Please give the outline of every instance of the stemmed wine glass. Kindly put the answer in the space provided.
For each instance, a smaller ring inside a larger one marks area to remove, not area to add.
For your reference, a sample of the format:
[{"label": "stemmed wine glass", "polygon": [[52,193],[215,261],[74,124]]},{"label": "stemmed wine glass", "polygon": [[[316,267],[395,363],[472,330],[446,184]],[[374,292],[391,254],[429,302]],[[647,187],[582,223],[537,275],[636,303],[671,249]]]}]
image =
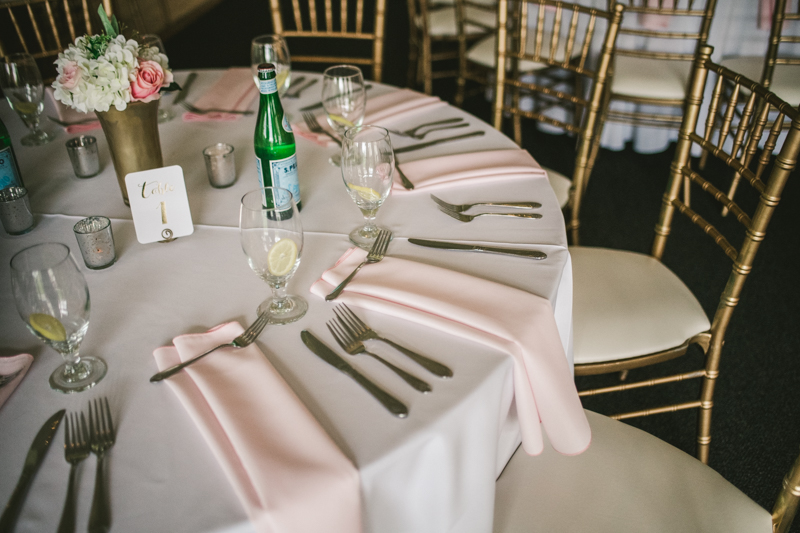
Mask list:
[{"label": "stemmed wine glass", "polygon": [[26,53],[16,53],[5,57],[0,72],[0,86],[10,105],[32,132],[24,137],[19,141],[26,146],[36,146],[46,144],[53,140],[53,136],[39,128],[39,116],[43,110],[44,104],[43,100],[44,90],[42,78],[35,60],[32,56]]},{"label": "stemmed wine glass", "polygon": [[303,231],[298,209],[290,191],[273,187],[267,187],[249,192],[242,198],[240,212],[240,235],[242,247],[248,258],[248,262],[252,270],[271,287],[273,294],[258,307],[258,314],[269,313],[271,324],[286,324],[300,319],[306,312],[308,304],[302,297],[286,294],[286,285],[299,266],[303,245]]},{"label": "stemmed wine glass", "polygon": [[276,80],[279,96],[283,96],[289,87],[291,82],[291,63],[288,46],[284,38],[278,35],[267,34],[259,36],[253,39],[251,43],[251,69],[255,83],[259,86],[258,73],[258,65],[264,63],[271,63],[275,65],[277,75]]},{"label": "stemmed wine glass", "polygon": [[11,260],[11,275],[12,289],[18,312],[28,328],[34,335],[61,354],[66,361],[50,375],[50,385],[53,389],[66,393],[78,392],[92,387],[105,376],[107,369],[106,363],[101,359],[93,357],[83,357],[79,355],[79,348],[88,328],[90,312],[90,303],[88,287],[67,246],[59,243],[45,243],[32,246],[17,253]]},{"label": "stemmed wine glass", "polygon": [[[162,92],[160,100],[158,114],[158,122],[161,123],[167,122],[175,118],[176,114],[172,106],[172,101],[171,92]],[[154,34],[145,34],[140,39],[139,43],[141,47],[147,47],[153,49],[152,53],[156,53],[162,55],[166,55],[164,44],[158,35]]]},{"label": "stemmed wine glass", "polygon": [[370,249],[380,229],[375,223],[377,212],[389,194],[392,186],[395,158],[388,131],[381,127],[368,125],[354,127],[347,130],[343,139],[341,170],[344,182],[351,197],[361,211],[365,221],[364,226],[355,229],[349,235],[351,242],[364,249]]},{"label": "stemmed wine glass", "polygon": [[[350,65],[338,65],[327,68],[323,73],[322,100],[328,123],[341,138],[348,129],[363,124],[366,106],[366,94],[362,72],[358,67]],[[341,160],[340,155],[336,154],[329,160],[333,165],[339,166]]]}]

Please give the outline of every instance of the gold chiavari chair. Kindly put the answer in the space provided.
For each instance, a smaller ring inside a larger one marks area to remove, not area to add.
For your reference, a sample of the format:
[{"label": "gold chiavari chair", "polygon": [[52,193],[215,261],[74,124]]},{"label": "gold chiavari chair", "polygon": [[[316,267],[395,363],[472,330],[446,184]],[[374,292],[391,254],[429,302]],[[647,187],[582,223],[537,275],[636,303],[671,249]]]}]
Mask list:
[{"label": "gold chiavari chair", "polygon": [[408,82],[410,87],[421,86],[426,94],[432,94],[434,80],[457,76],[456,63],[458,56],[458,39],[455,7],[452,3],[446,4],[433,3],[428,0],[408,0],[407,4],[410,28],[409,49],[409,71]]},{"label": "gold chiavari chair", "polygon": [[[678,399],[679,392],[670,393],[675,402],[612,416],[621,419],[699,408],[697,435],[697,458],[708,463],[713,399],[725,337],[746,280],[753,269],[755,257],[782,192],[800,152],[800,112],[761,85],[710,61],[712,46],[702,46],[699,51],[689,89],[686,108],[650,255],[592,247],[570,247],[574,279],[574,359],[576,376],[623,372],[667,361],[685,355],[692,344],[698,346],[703,356],[702,368],[659,377],[580,391],[581,397],[668,384],[697,379],[701,381],[699,396]],[[687,244],[670,251],[670,255],[689,249],[690,235],[707,236],[720,247],[724,255],[691,257],[693,263],[707,268],[716,261],[726,264],[725,255],[732,265],[711,321],[690,289],[662,261],[672,229],[674,245]],[[729,108],[737,105],[736,95],[747,93],[741,118],[732,130],[735,147],[731,152],[724,140],[712,136],[715,115],[726,117],[722,127],[730,129],[733,115]],[[709,152],[722,171],[703,175],[692,167],[691,153],[693,146]],[[731,178],[730,170],[741,176],[746,195],[740,205],[723,192]],[[690,208],[679,196],[682,180],[689,180],[694,190],[707,192]],[[716,76],[705,126],[699,118],[708,78]],[[740,148],[752,155],[745,166],[735,154]],[[720,204],[729,210],[733,219],[722,219],[718,208]],[[678,224],[683,214],[695,226]],[[725,91],[734,96],[727,102],[719,98]],[[696,211],[707,207],[708,214]],[[730,242],[742,242],[737,248]]]},{"label": "gold chiavari chair", "polygon": [[[371,67],[371,79],[378,81],[382,80],[386,0],[326,0],[318,3],[314,0],[270,0],[270,9],[274,33],[283,36],[289,43],[293,63],[329,64],[346,63]],[[331,54],[320,54],[319,50],[331,50]],[[337,46],[331,46],[331,39]],[[344,49],[344,54],[337,53]]]},{"label": "gold chiavari chair", "polygon": [[[50,64],[65,48],[79,36],[94,33],[102,28],[96,8],[101,4],[100,0],[17,0],[0,4],[0,58],[13,53],[25,52],[31,54],[38,62],[44,78],[48,81],[55,78],[55,68]],[[102,4],[107,14],[112,15],[111,0],[102,0]]]},{"label": "gold chiavari chair", "polygon": [[[573,244],[578,244],[579,236],[581,200],[591,173],[590,155],[602,128],[601,117],[609,70],[624,9],[624,5],[616,4],[610,12],[554,0],[530,0],[514,1],[509,9],[509,0],[500,0],[498,7],[498,40],[493,107],[493,126],[502,130],[503,115],[508,113],[513,117],[515,141],[521,145],[521,117],[533,119],[577,136],[576,156],[571,180],[550,169],[545,169],[563,208],[567,204],[570,212],[568,224]],[[548,71],[547,76],[530,79],[522,75],[518,63],[523,61],[541,66]],[[550,112],[553,108],[571,112],[572,117],[560,118]],[[533,99],[533,109],[524,109],[521,94]],[[508,14],[523,23],[507,24]],[[566,78],[559,76],[557,71],[567,74]]]},{"label": "gold chiavari chair", "polygon": [[[455,100],[457,106],[461,107],[467,94],[465,89],[469,81],[478,83],[478,92],[486,88],[489,83],[489,75],[494,69],[497,26],[497,4],[495,0],[455,0],[456,10],[458,48],[458,61],[457,90]],[[526,65],[522,65],[536,71],[541,65]]]}]

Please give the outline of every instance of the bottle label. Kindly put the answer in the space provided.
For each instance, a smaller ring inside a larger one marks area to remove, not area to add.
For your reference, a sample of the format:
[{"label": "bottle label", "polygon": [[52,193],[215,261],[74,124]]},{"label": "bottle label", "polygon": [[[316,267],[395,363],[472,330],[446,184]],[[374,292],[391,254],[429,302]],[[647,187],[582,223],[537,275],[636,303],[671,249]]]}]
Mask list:
[{"label": "bottle label", "polygon": [[282,125],[284,130],[289,133],[293,133],[291,126],[288,120],[286,115],[284,114],[282,121]]},{"label": "bottle label", "polygon": [[11,147],[0,149],[0,189],[4,189],[10,187],[16,187],[23,186],[17,174],[17,168],[15,163],[13,154],[11,151]]},{"label": "bottle label", "polygon": [[276,78],[268,80],[259,80],[259,90],[261,94],[270,94],[277,93],[277,83]]},{"label": "bottle label", "polygon": [[289,190],[292,194],[296,203],[301,203],[298,175],[296,153],[289,157],[277,160],[267,160],[268,168],[267,170],[269,174],[265,176],[265,171],[262,159],[256,156],[256,161],[259,178],[262,187],[268,187],[270,186],[283,188]]}]

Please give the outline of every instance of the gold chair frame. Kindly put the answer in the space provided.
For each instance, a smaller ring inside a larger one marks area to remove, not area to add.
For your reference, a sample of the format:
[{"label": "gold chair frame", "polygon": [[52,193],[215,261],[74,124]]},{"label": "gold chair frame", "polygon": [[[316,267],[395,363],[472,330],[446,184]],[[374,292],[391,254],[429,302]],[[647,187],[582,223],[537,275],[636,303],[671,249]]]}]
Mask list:
[{"label": "gold chair frame", "polygon": [[[365,0],[339,0],[339,9],[334,11],[332,0],[325,0],[322,11],[315,0],[291,0],[291,4],[284,0],[270,0],[270,10],[274,33],[289,39],[302,38],[337,39],[371,42],[372,52],[370,57],[343,55],[302,55],[292,53],[292,62],[331,64],[344,63],[370,66],[372,70],[372,79],[379,82],[382,78],[386,4],[386,0],[376,0],[368,2],[375,12],[371,30],[365,23]],[[285,13],[281,6],[291,7],[291,12]],[[285,22],[292,25],[290,29],[286,27]]]},{"label": "gold chair frame", "polygon": [[[579,238],[581,203],[593,166],[593,152],[596,148],[603,125],[602,118],[611,62],[613,58],[617,38],[625,8],[622,4],[615,4],[610,12],[555,0],[521,0],[515,9],[509,10],[509,0],[500,0],[498,7],[498,29],[493,110],[493,126],[501,131],[504,113],[512,114],[514,125],[514,134],[517,144],[521,144],[521,117],[529,118],[554,126],[577,136],[576,156],[568,205],[569,213],[568,227],[573,244],[578,244]],[[567,72],[573,76],[575,91],[560,91],[557,86],[522,82],[516,64],[523,59],[545,65],[548,70],[557,69]],[[520,91],[544,96],[552,102],[545,109],[535,108],[530,112],[520,109]],[[607,23],[600,54],[593,70],[589,65],[595,39],[598,19],[605,19]],[[543,111],[553,105],[573,109],[574,117],[572,123],[546,116]],[[528,28],[527,23],[530,5],[539,5],[536,28]],[[532,52],[527,51],[528,31],[535,32],[535,44]],[[582,39],[576,38],[581,18],[585,21],[586,31]],[[552,28],[546,27],[546,9],[553,9]],[[510,10],[518,22],[509,26],[513,35],[509,36],[507,18]],[[506,87],[512,92],[511,104],[506,104]],[[569,21],[567,35],[562,35],[562,23]],[[512,66],[510,75],[504,66],[510,61]],[[583,88],[590,86],[591,90],[585,97]],[[547,35],[549,43],[543,42]]]},{"label": "gold chair frame", "polygon": [[[483,65],[473,64],[468,60],[468,50],[471,45],[488,36],[497,32],[499,28],[487,22],[487,20],[495,21],[499,24],[496,13],[500,6],[493,6],[486,3],[473,0],[456,0],[456,10],[458,54],[457,88],[455,103],[459,107],[463,106],[467,81],[473,81],[484,87],[489,85],[489,73],[492,69],[487,69]],[[471,32],[466,29],[471,27],[479,30]],[[486,19],[476,18],[484,14]]]},{"label": "gold chair frame", "polygon": [[[700,48],[695,64],[684,117],[652,246],[651,255],[658,260],[662,259],[675,214],[683,214],[716,243],[732,262],[732,268],[709,330],[689,339],[680,346],[661,352],[622,360],[575,366],[575,374],[580,376],[625,371],[672,359],[684,355],[691,344],[697,344],[706,356],[703,369],[644,381],[582,391],[578,394],[585,396],[645,387],[699,378],[702,382],[700,397],[696,400],[615,415],[611,418],[623,419],[689,409],[699,409],[697,453],[699,459],[707,464],[711,437],[711,418],[714,388],[720,372],[720,362],[725,336],[745,282],[753,268],[755,257],[790,174],[795,167],[800,148],[800,111],[782,100],[758,83],[711,62],[712,47],[705,45]],[[691,151],[693,144],[698,146],[729,167],[759,194],[758,202],[751,216],[719,188],[691,168]],[[684,180],[688,180],[725,207],[745,229],[745,236],[740,247],[736,249],[719,230],[681,200],[680,190]],[[728,152],[724,148],[725,136],[712,140],[714,117],[724,116],[723,129],[730,130],[739,94],[747,93],[741,120],[733,129],[733,148]],[[700,113],[708,76],[712,71],[717,76],[703,135],[697,133]],[[724,111],[718,108],[726,85],[730,86],[731,97]],[[776,157],[771,156],[783,132],[786,136]],[[773,166],[766,180],[762,179],[771,162]],[[771,113],[778,118],[773,121],[767,120]]]},{"label": "gold chair frame", "polygon": [[443,5],[437,6],[426,0],[408,0],[407,5],[409,17],[410,39],[408,83],[410,87],[422,85],[425,94],[432,94],[434,80],[458,76],[458,70],[454,68],[446,70],[434,70],[434,63],[449,61],[455,62],[459,57],[457,45],[459,41],[458,33],[451,35],[431,35],[429,31],[430,13],[439,9],[453,10],[455,19],[455,8],[451,5]]}]

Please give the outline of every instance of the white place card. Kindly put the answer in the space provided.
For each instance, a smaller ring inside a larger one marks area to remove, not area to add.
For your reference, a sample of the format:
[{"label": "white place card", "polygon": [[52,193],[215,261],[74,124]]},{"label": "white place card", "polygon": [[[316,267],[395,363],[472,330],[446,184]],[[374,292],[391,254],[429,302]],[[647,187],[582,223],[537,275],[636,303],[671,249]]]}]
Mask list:
[{"label": "white place card", "polygon": [[138,242],[144,244],[167,240],[193,234],[193,225],[182,168],[178,165],[127,174],[125,180]]}]

